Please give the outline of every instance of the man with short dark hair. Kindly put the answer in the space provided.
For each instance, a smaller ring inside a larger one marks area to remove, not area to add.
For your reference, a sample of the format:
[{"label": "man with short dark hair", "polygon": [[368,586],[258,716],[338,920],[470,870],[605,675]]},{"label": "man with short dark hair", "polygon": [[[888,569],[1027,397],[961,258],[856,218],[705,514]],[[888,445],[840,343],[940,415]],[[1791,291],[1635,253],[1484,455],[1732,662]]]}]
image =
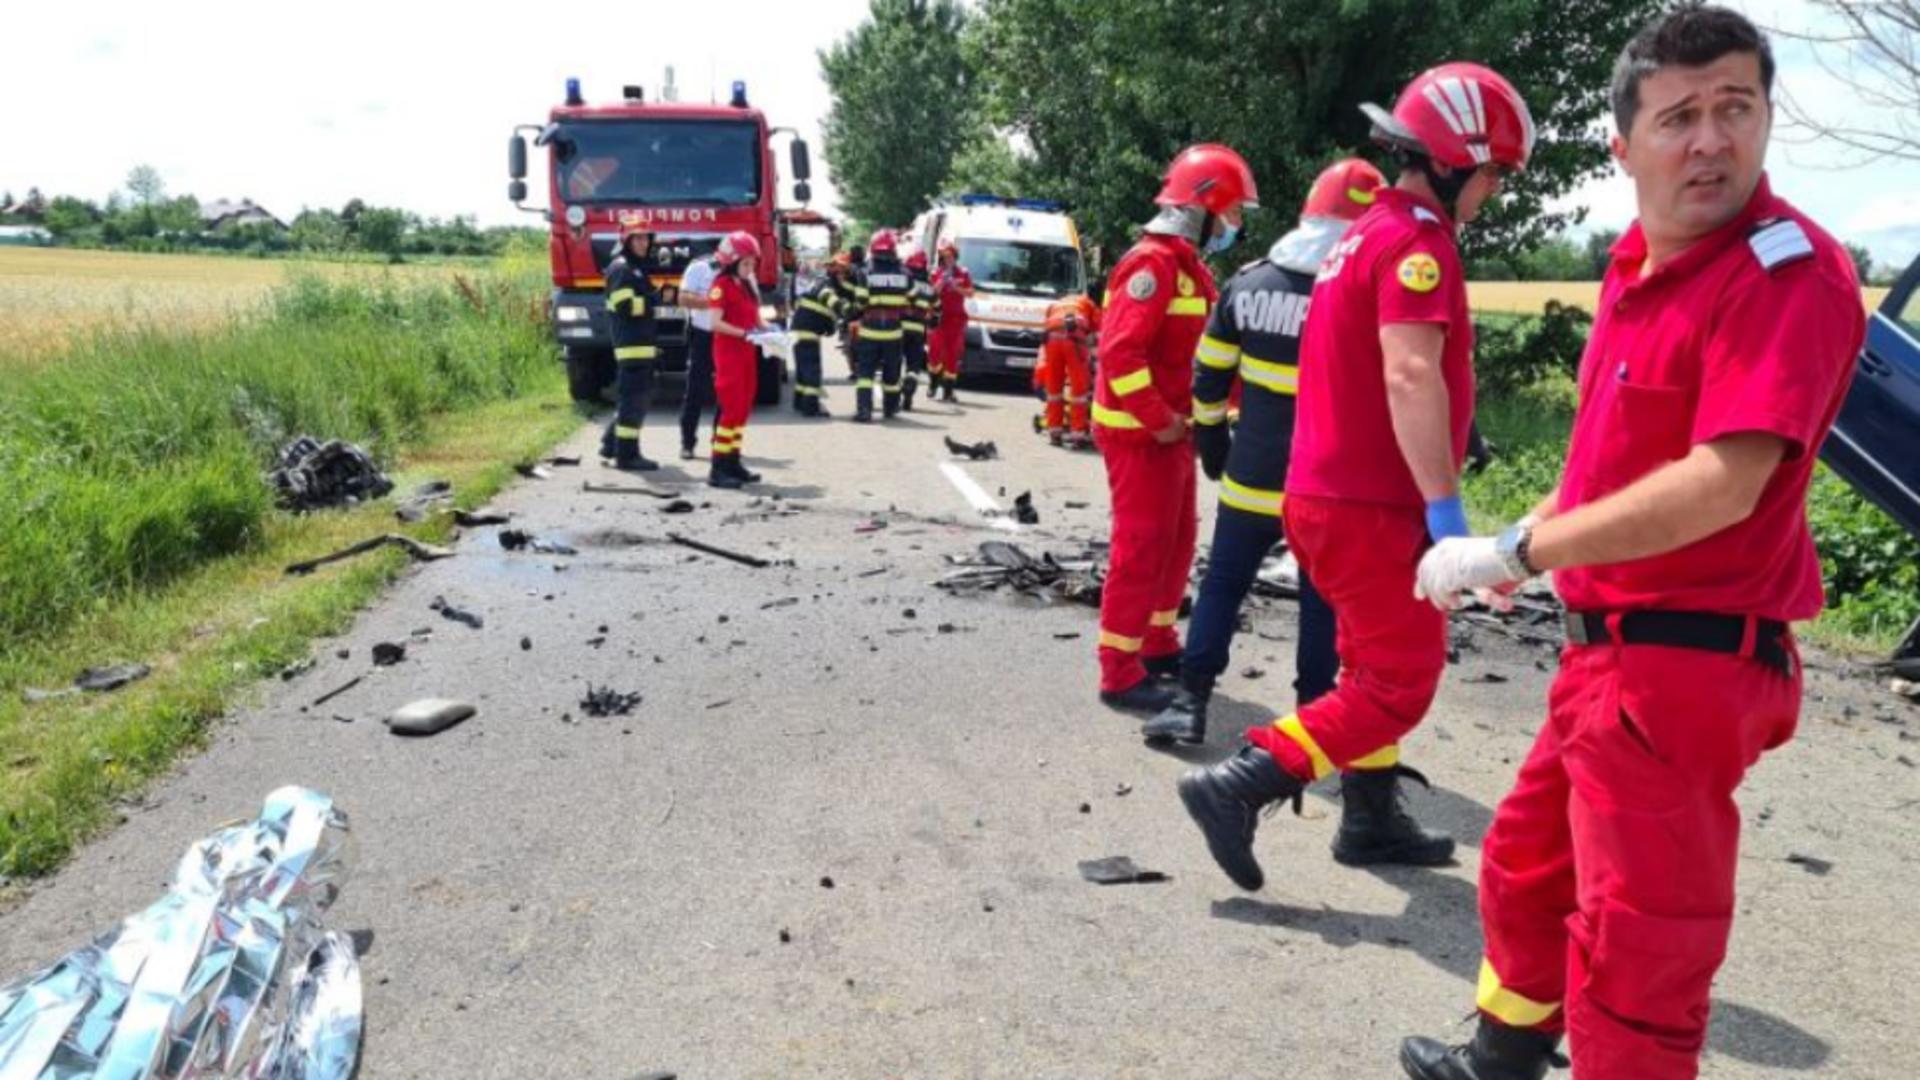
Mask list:
[{"label": "man with short dark hair", "polygon": [[1469,590],[1494,599],[1525,577],[1551,570],[1567,607],[1568,642],[1537,741],[1484,840],[1480,896],[1486,951],[1478,986],[1479,1027],[1471,1043],[1449,1048],[1429,1039],[1407,1039],[1400,1054],[1406,1073],[1421,1080],[1540,1080],[1565,1032],[1579,1080],[1665,1080],[1695,1077],[1707,1029],[1711,982],[1724,957],[1732,920],[1740,818],[1733,792],[1758,757],[1792,737],[1801,698],[1801,670],[1788,622],[1813,616],[1822,605],[1820,569],[1804,511],[1817,451],[1843,401],[1865,323],[1852,263],[1842,246],[1770,190],[1764,172],[1773,63],[1766,39],[1744,17],[1721,7],[1685,4],[1647,26],[1624,49],[1614,73],[1615,157],[1635,182],[1639,219],[1615,247],[1580,373],[1579,409],[1560,486],[1502,536],[1444,539],[1421,559],[1417,591],[1445,608]]}]

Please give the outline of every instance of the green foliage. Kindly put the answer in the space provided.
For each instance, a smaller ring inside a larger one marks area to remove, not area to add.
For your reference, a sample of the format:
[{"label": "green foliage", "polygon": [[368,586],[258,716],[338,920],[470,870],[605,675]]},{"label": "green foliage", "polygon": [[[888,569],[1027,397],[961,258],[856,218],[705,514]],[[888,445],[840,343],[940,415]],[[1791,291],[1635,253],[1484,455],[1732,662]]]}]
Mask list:
[{"label": "green foliage", "polygon": [[1555,375],[1569,380],[1575,376],[1593,318],[1581,308],[1549,300],[1541,317],[1493,319],[1484,318],[1475,324],[1475,371],[1481,396],[1489,398],[1510,397]]},{"label": "green foliage", "polygon": [[1031,161],[1017,155],[1004,135],[982,127],[956,154],[942,189],[946,193],[980,192],[1018,196],[1036,185]]},{"label": "green foliage", "polygon": [[1868,248],[1863,245],[1852,243],[1843,243],[1844,247],[1854,264],[1858,281],[1863,284],[1873,281],[1875,265]]},{"label": "green foliage", "polygon": [[1828,592],[1830,612],[1824,619],[1852,637],[1881,641],[1896,637],[1920,614],[1920,542],[1822,465],[1818,470],[1809,495],[1808,518],[1820,548],[1823,578]]},{"label": "green foliage", "polygon": [[1632,32],[1660,6],[1658,0],[1595,0],[1570,19],[1565,5],[1547,0],[1373,0],[1326,4],[1292,0],[1169,0],[1116,7],[1101,0],[983,0],[978,54],[992,123],[1025,136],[1035,154],[1035,194],[1069,200],[1088,239],[1116,254],[1146,215],[1164,165],[1182,146],[1199,141],[1224,141],[1249,158],[1268,208],[1252,221],[1242,251],[1259,251],[1288,226],[1314,174],[1332,159],[1367,147],[1368,125],[1356,106],[1367,101],[1390,105],[1406,80],[1429,65],[1455,58],[1486,62],[1512,79],[1528,100],[1541,135],[1532,166],[1508,185],[1508,195],[1463,237],[1469,253],[1522,250],[1561,230],[1570,215],[1542,213],[1543,203],[1604,168],[1608,153],[1591,128],[1605,111],[1605,88],[1615,54]]},{"label": "green foliage", "polygon": [[977,129],[975,79],[961,47],[961,34],[968,21],[967,10],[954,0],[871,0],[870,17],[846,37],[818,55],[833,100],[822,127],[825,157],[846,213],[873,225],[904,225],[923,209],[948,177],[955,156]]},{"label": "green foliage", "polygon": [[100,336],[25,375],[0,383],[0,519],[11,523],[0,534],[0,658],[11,648],[60,630],[101,600],[164,583],[194,566],[257,542],[271,506],[260,474],[278,445],[299,432],[351,439],[387,455],[433,414],[526,392],[553,363],[544,326],[525,317],[538,280],[481,279],[470,299],[448,282],[400,284],[390,279],[332,280],[303,275],[275,296],[265,319],[194,337],[144,328]]}]

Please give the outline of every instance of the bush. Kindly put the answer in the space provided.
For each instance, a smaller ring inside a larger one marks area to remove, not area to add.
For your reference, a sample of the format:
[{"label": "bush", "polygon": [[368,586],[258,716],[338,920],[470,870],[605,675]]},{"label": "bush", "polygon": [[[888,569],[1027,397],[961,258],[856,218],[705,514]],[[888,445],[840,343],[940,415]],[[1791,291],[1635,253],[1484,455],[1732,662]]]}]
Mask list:
[{"label": "bush", "polygon": [[1575,377],[1592,321],[1591,316],[1579,307],[1548,300],[1541,316],[1476,320],[1475,325],[1475,370],[1481,398],[1511,397],[1554,376]]},{"label": "bush", "polygon": [[1920,615],[1920,542],[1822,465],[1818,470],[1809,495],[1808,517],[1820,550],[1823,578],[1831,611],[1827,618],[1851,636],[1880,641],[1898,635]]}]

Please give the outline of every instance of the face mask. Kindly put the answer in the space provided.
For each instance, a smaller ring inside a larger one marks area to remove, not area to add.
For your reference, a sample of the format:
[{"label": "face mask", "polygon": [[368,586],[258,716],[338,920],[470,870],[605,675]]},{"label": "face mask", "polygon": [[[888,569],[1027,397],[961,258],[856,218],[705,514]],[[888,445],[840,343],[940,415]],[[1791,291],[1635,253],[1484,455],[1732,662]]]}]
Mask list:
[{"label": "face mask", "polygon": [[1206,242],[1206,250],[1210,253],[1217,254],[1225,251],[1231,247],[1237,239],[1240,227],[1221,222],[1217,226],[1217,232]]}]

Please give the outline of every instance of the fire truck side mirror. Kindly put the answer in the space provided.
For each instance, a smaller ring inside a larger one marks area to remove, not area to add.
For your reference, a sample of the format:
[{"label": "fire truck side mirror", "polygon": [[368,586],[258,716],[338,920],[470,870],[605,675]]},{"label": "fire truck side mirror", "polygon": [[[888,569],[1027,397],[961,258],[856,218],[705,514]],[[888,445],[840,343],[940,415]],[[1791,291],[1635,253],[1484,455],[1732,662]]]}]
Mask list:
[{"label": "fire truck side mirror", "polygon": [[805,181],[810,179],[810,153],[808,145],[804,140],[796,138],[791,144],[790,153],[793,173],[796,181]]},{"label": "fire truck side mirror", "polygon": [[510,180],[508,191],[509,200],[516,204],[524,202],[528,194],[528,189],[525,180]]},{"label": "fire truck side mirror", "polygon": [[811,189],[809,184],[803,180],[794,184],[794,195],[795,201],[804,204],[810,202],[811,194]]},{"label": "fire truck side mirror", "polygon": [[511,180],[520,181],[526,177],[528,165],[527,160],[528,150],[526,142],[523,136],[516,134],[511,137],[509,145],[509,175]]}]

